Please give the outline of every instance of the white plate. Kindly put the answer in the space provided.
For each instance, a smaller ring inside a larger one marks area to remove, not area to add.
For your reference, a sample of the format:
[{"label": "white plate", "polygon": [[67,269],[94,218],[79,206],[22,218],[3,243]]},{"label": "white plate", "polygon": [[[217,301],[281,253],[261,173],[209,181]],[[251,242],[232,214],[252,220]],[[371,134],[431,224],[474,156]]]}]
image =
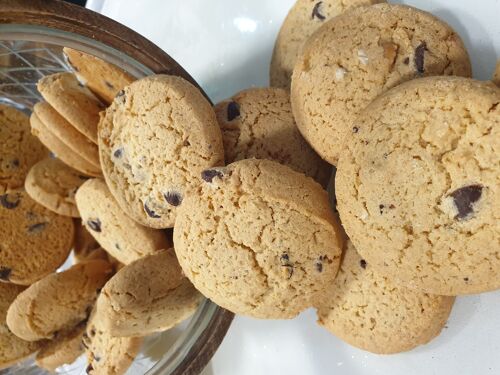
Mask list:
[{"label": "white plate", "polygon": [[[296,319],[288,321],[260,321],[241,317],[237,318],[207,372],[219,375],[258,375],[262,374],[309,375],[320,374],[353,375],[377,374],[390,375],[423,375],[500,374],[500,291],[481,295],[458,298],[447,326],[439,337],[428,345],[403,354],[388,356],[373,355],[353,348],[343,343],[316,325],[314,312],[309,310]],[[268,66],[276,34],[293,0],[141,0],[89,0],[88,6],[101,9],[103,13],[133,28],[160,46],[187,69],[215,101],[228,97],[237,91],[252,86],[264,86],[268,84]],[[500,0],[411,0],[394,2],[409,4],[431,12],[449,22],[461,35],[470,53],[476,78],[487,79],[491,76],[496,60],[500,55]]]}]

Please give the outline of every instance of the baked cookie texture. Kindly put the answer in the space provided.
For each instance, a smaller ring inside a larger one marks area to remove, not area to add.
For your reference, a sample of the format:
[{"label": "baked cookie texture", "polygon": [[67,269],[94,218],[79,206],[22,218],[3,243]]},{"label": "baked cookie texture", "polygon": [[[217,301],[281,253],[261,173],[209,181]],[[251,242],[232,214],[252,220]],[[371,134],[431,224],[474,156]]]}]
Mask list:
[{"label": "baked cookie texture", "polygon": [[275,44],[270,67],[270,80],[271,86],[285,89],[289,89],[294,66],[300,54],[301,50],[309,37],[326,22],[335,17],[355,7],[372,5],[377,3],[386,2],[383,0],[325,0],[321,1],[313,0],[298,0],[289,11],[281,27]]},{"label": "baked cookie texture", "polygon": [[491,83],[456,77],[435,77],[414,80],[391,90],[378,98],[362,111],[354,124],[352,139],[346,144],[338,165],[336,177],[337,206],[343,226],[360,254],[377,272],[410,288],[440,295],[456,295],[482,292],[500,288],[500,261],[497,255],[500,248],[500,194],[499,190],[500,144],[500,89]]},{"label": "baked cookie texture", "polygon": [[76,76],[95,94],[106,103],[110,104],[120,90],[135,80],[132,76],[116,66],[94,56],[83,52],[66,47],[63,50],[68,62],[75,72]]},{"label": "baked cookie texture", "polygon": [[30,134],[30,130],[29,117],[20,111],[12,107],[0,103],[0,195],[10,190],[19,188],[23,186],[25,178],[30,168],[37,162],[47,156],[49,152],[38,139]]},{"label": "baked cookie texture", "polygon": [[128,264],[147,255],[171,246],[164,232],[143,226],[130,219],[120,208],[103,180],[99,179],[91,179],[84,183],[76,193],[76,202],[84,225],[87,230],[108,253],[124,264]]},{"label": "baked cookie texture", "polygon": [[438,335],[445,325],[455,300],[455,297],[437,296],[397,286],[388,278],[377,273],[370,264],[360,257],[351,242],[347,241],[345,250],[339,272],[334,282],[330,287],[328,296],[317,305],[318,323],[337,337],[358,348],[379,354],[392,354],[410,350],[416,347],[427,343]]},{"label": "baked cookie texture", "polygon": [[334,280],[338,269],[342,246],[342,239],[339,226],[329,206],[327,193],[312,179],[278,163],[266,160],[249,159],[236,162],[226,167],[206,170],[202,174],[203,183],[198,190],[189,197],[179,212],[174,230],[174,243],[177,256],[184,273],[201,293],[223,307],[235,313],[260,318],[292,318],[312,304]]},{"label": "baked cookie texture", "polygon": [[298,129],[292,114],[289,93],[283,89],[273,88],[252,88],[241,92],[215,106],[215,110],[222,133],[226,162],[231,163],[238,160],[253,158],[273,160],[288,166],[313,178],[323,186],[326,186],[331,172],[331,167],[319,157],[303,138]]},{"label": "baked cookie texture", "polygon": [[44,339],[52,339],[59,332],[69,331],[88,318],[99,291],[111,276],[112,268],[110,264],[100,259],[78,264],[65,271],[52,274],[35,283],[19,294],[8,309],[6,321],[9,328],[15,335],[28,341],[34,341]]},{"label": "baked cookie texture", "polygon": [[38,81],[37,88],[42,96],[55,110],[73,126],[84,135],[93,142],[97,144],[97,127],[99,120],[99,112],[103,110],[104,106],[90,90],[81,84],[73,73],[63,72],[45,76]]},{"label": "baked cookie texture", "polygon": [[471,77],[471,68],[468,54],[460,38],[450,26],[427,12],[403,5],[379,4],[367,7],[358,7],[327,22],[309,39],[294,69],[291,88],[291,100],[293,112],[299,129],[304,137],[322,158],[332,164],[336,165],[346,138],[350,137],[356,115],[374,99],[387,90],[404,82],[422,76],[451,75]]},{"label": "baked cookie texture", "polygon": [[41,122],[48,128],[50,132],[75,153],[98,170],[100,167],[99,158],[97,145],[88,139],[87,137],[77,130],[66,120],[51,106],[46,102],[39,102],[33,106],[33,111]]},{"label": "baked cookie texture", "polygon": [[73,222],[71,218],[58,215],[33,201],[22,189],[5,194],[0,195],[0,249],[0,281],[24,285],[29,285],[54,271],[67,259],[73,243],[74,229]]},{"label": "baked cookie texture", "polygon": [[60,160],[53,158],[46,158],[34,165],[28,174],[25,181],[25,190],[28,195],[39,204],[56,213],[63,216],[78,217],[80,216],[75,203],[75,195],[78,188],[89,178],[72,168],[67,166]]},{"label": "baked cookie texture", "polygon": [[33,342],[25,341],[13,334],[9,329],[6,323],[6,317],[7,311],[10,305],[20,293],[26,288],[18,285],[4,283],[0,283],[0,369],[8,367],[28,357],[39,349],[43,343],[39,342]]},{"label": "baked cookie texture", "polygon": [[101,163],[106,181],[110,190],[123,210],[138,223],[155,228],[173,227],[177,211],[188,194],[200,182],[200,174],[204,169],[225,164],[221,132],[212,107],[199,90],[185,80],[179,77],[163,75],[155,75],[134,82],[121,92],[102,116],[99,126],[99,144]]},{"label": "baked cookie texture", "polygon": [[101,321],[101,317],[98,311],[94,308],[85,332],[83,336],[83,343],[88,362],[86,373],[90,375],[120,375],[125,374],[139,352],[141,346],[143,341],[142,337],[114,337],[110,335],[109,331],[102,327]]},{"label": "baked cookie texture", "polygon": [[35,112],[33,112],[30,118],[31,131],[40,141],[44,145],[58,158],[66,164],[88,176],[97,176],[101,175],[101,169],[81,156],[51,132],[49,127],[42,122]]},{"label": "baked cookie texture", "polygon": [[202,300],[202,296],[182,273],[173,249],[155,253],[138,260],[123,268],[105,285],[96,303],[103,324],[112,336],[120,337],[127,336],[141,336],[170,329],[192,315]]},{"label": "baked cookie texture", "polygon": [[36,355],[35,360],[36,365],[48,371],[53,372],[59,367],[65,364],[72,364],[84,351],[84,347],[82,341],[83,335],[85,331],[86,323],[85,321],[66,334],[59,335],[51,341],[45,343]]}]

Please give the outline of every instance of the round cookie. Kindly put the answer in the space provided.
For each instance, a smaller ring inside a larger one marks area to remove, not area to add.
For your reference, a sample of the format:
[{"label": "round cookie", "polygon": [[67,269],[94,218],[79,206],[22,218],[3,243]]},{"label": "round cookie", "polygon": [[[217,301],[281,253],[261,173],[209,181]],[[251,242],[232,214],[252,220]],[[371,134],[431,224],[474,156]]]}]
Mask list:
[{"label": "round cookie", "polygon": [[39,349],[42,343],[40,342],[30,342],[22,340],[13,334],[8,328],[6,322],[6,316],[8,308],[20,292],[24,291],[24,287],[12,284],[0,283],[0,369],[3,369],[23,360]]},{"label": "round cookie", "polygon": [[351,242],[347,241],[346,248],[337,278],[331,286],[328,296],[318,303],[318,323],[339,338],[358,348],[379,354],[391,354],[410,350],[416,347],[427,343],[438,335],[445,325],[454,303],[455,297],[437,296],[411,290],[397,286],[386,277],[380,275],[374,271],[370,264],[360,257]]},{"label": "round cookie", "polygon": [[313,0],[297,0],[288,13],[281,27],[275,44],[270,67],[270,80],[271,86],[285,89],[289,89],[294,66],[300,54],[302,48],[309,37],[326,22],[348,10],[357,7],[370,5],[378,3],[385,2],[384,0],[325,0],[321,1]]},{"label": "round cookie", "polygon": [[171,246],[164,231],[156,230],[138,224],[127,216],[120,208],[111,194],[105,182],[100,179],[93,179],[84,183],[76,193],[76,202],[82,219],[82,223],[103,248],[105,250],[123,264],[128,264],[147,255]]},{"label": "round cookie", "polygon": [[37,115],[33,112],[30,118],[32,133],[34,135],[61,160],[66,164],[77,170],[78,170],[84,174],[91,176],[97,176],[101,175],[100,167],[97,167],[80,156],[52,133],[50,131],[48,127],[39,119]]},{"label": "round cookie", "polygon": [[336,165],[345,140],[352,132],[354,119],[361,110],[380,94],[401,83],[420,76],[443,75],[471,76],[471,69],[468,54],[460,38],[447,24],[430,14],[417,9],[401,5],[379,4],[368,7],[359,7],[334,18],[321,27],[309,40],[295,66],[291,86],[291,100],[293,112],[299,129],[304,137],[321,157],[332,164]]},{"label": "round cookie", "polygon": [[91,141],[85,136],[77,130],[68,122],[53,108],[46,102],[39,102],[33,107],[33,111],[37,116],[40,121],[48,127],[51,133],[55,136],[74,152],[91,164],[96,168],[100,168],[98,149],[97,145]]},{"label": "round cookie", "polygon": [[60,366],[73,363],[84,351],[82,340],[85,330],[86,324],[84,321],[71,331],[61,337],[59,336],[45,344],[42,347],[35,357],[35,361],[36,365],[50,372],[54,372]]},{"label": "round cookie", "polygon": [[325,187],[331,172],[331,167],[314,152],[304,139],[298,130],[292,113],[288,91],[275,88],[253,88],[240,92],[231,98],[216,105],[215,110],[218,122],[221,128],[226,160],[227,164],[239,160],[253,158],[274,160],[306,175],[312,177]]},{"label": "round cookie", "polygon": [[500,87],[500,60],[498,60],[495,71],[493,77],[493,81],[496,85]]},{"label": "round cookie", "polygon": [[278,319],[292,318],[313,304],[314,300],[333,282],[338,269],[342,246],[342,233],[329,205],[327,192],[310,178],[276,162],[265,160],[250,159],[236,162],[224,168],[211,169],[201,173],[205,183],[187,199],[179,212],[174,230],[175,251],[184,273],[199,291],[219,305],[235,313],[259,318]]},{"label": "round cookie", "polygon": [[63,72],[45,76],[38,81],[37,88],[41,95],[55,110],[73,126],[84,135],[93,142],[97,144],[97,127],[99,120],[99,112],[105,109],[103,105],[89,89],[80,84],[75,75],[68,72]]},{"label": "round cookie", "polygon": [[97,306],[103,326],[115,337],[130,336],[141,336],[170,329],[192,315],[202,300],[202,296],[184,276],[172,249],[155,253],[138,260],[123,268],[109,280],[103,289],[97,301]]},{"label": "round cookie", "polygon": [[113,337],[107,330],[102,327],[102,320],[99,311],[94,308],[82,341],[84,346],[88,362],[86,373],[90,375],[120,375],[125,374],[139,352],[143,339],[139,337]]},{"label": "round cookie", "polygon": [[20,190],[0,195],[0,249],[0,281],[6,281],[23,285],[29,285],[55,270],[65,261],[69,254],[73,243],[74,228],[72,218],[59,216],[33,201],[24,191]]},{"label": "round cookie", "polygon": [[102,117],[99,127],[99,150],[104,175],[111,192],[121,207],[131,218],[144,225],[155,228],[173,227],[177,210],[182,204],[183,200],[200,181],[200,174],[204,169],[225,164],[221,132],[212,107],[199,90],[185,80],[179,77],[163,75],[155,75],[136,81],[126,88],[114,101]]},{"label": "round cookie", "polygon": [[50,210],[62,216],[79,217],[80,215],[77,209],[75,201],[75,195],[77,190],[88,178],[72,168],[67,166],[59,160],[54,158],[46,158],[33,166],[26,177],[25,186],[26,193],[35,201]]},{"label": "round cookie", "polygon": [[79,324],[87,319],[100,290],[111,275],[112,269],[109,263],[101,260],[94,260],[75,265],[65,271],[49,275],[29,287],[21,293],[17,297],[8,309],[6,321],[9,328],[15,335],[28,341],[34,341],[42,339],[52,339],[58,332],[71,330]]},{"label": "round cookie", "polygon": [[482,82],[456,77],[435,77],[415,80],[402,85],[379,97],[362,112],[355,122],[357,131],[344,149],[337,168],[336,185],[337,206],[344,228],[362,257],[380,273],[408,287],[439,295],[456,295],[482,292],[500,288],[500,260],[495,253],[499,249],[500,227],[500,195],[498,179],[500,174],[500,89],[490,82]]},{"label": "round cookie", "polygon": [[116,66],[96,57],[64,46],[63,50],[68,62],[79,79],[84,82],[89,89],[106,103],[110,104],[120,90],[135,80],[132,76]]},{"label": "round cookie", "polygon": [[10,190],[22,187],[26,176],[32,165],[48,155],[48,151],[38,139],[30,134],[30,130],[29,119],[26,115],[12,107],[6,105],[0,104],[0,193],[4,193]]}]

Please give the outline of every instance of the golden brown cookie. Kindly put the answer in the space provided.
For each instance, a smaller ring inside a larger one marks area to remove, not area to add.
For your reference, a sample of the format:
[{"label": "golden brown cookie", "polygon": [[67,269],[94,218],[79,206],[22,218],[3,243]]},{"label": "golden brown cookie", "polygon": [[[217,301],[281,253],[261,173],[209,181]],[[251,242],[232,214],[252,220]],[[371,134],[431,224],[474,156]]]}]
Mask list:
[{"label": "golden brown cookie", "polygon": [[25,114],[14,108],[0,103],[0,193],[4,193],[9,190],[19,188],[23,186],[25,178],[31,166],[48,155],[48,151],[38,139],[30,134],[29,118]]},{"label": "golden brown cookie", "polygon": [[46,158],[33,166],[26,177],[25,186],[26,193],[35,201],[50,210],[62,216],[80,217],[75,201],[75,194],[78,189],[88,178],[59,160],[54,158]]},{"label": "golden brown cookie", "polygon": [[500,259],[497,255],[500,245],[500,183],[500,88],[491,83],[456,77],[431,77],[411,81],[394,88],[371,103],[355,121],[356,131],[344,149],[337,168],[336,187],[337,206],[343,226],[359,253],[377,272],[406,287],[441,295],[455,295],[477,293],[500,288]]},{"label": "golden brown cookie", "polygon": [[17,296],[9,308],[6,319],[8,327],[15,335],[28,341],[34,341],[42,339],[52,339],[58,332],[71,330],[79,324],[87,319],[100,290],[111,275],[112,269],[109,263],[101,260],[95,260],[75,265],[65,271],[49,275],[29,287]]},{"label": "golden brown cookie", "polygon": [[222,133],[226,162],[231,163],[238,160],[253,158],[273,160],[288,166],[313,178],[325,187],[331,172],[331,167],[319,157],[303,138],[296,125],[292,112],[288,92],[282,89],[272,88],[253,88],[242,91],[231,98],[216,105],[215,110]]},{"label": "golden brown cookie", "polygon": [[66,72],[45,76],[37,83],[37,89],[46,101],[64,118],[73,126],[84,135],[93,142],[97,144],[97,127],[99,120],[99,114],[105,107],[89,89],[85,87],[79,82],[74,74]]},{"label": "golden brown cookie", "polygon": [[204,169],[224,164],[224,153],[221,132],[211,105],[196,87],[180,77],[161,75],[155,75],[136,81],[125,88],[106,111],[99,125],[99,146],[101,162],[105,178],[111,192],[124,212],[139,223],[154,228],[162,228],[173,227],[177,210],[182,204],[183,200],[200,181],[200,174]]},{"label": "golden brown cookie", "polygon": [[65,261],[69,254],[73,243],[74,229],[72,218],[57,215],[34,201],[24,192],[20,190],[0,195],[0,249],[0,281],[6,281],[23,285],[28,285],[55,271]]},{"label": "golden brown cookie", "polygon": [[221,306],[233,312],[259,318],[291,318],[310,306],[334,280],[338,269],[342,246],[342,236],[339,225],[329,205],[327,192],[312,179],[278,163],[266,160],[249,159],[236,162],[225,167],[207,170],[202,173],[204,183],[186,201],[179,212],[174,230],[174,241],[176,254],[185,274],[200,292]]},{"label": "golden brown cookie", "polygon": [[309,39],[294,69],[291,88],[291,99],[293,111],[299,129],[304,137],[325,161],[336,165],[346,138],[351,135],[354,120],[359,112],[380,94],[401,83],[421,76],[442,75],[471,76],[471,69],[468,54],[459,36],[450,26],[427,12],[403,5],[378,4],[367,7],[358,7],[327,22]]},{"label": "golden brown cookie", "polygon": [[120,90],[135,80],[132,76],[116,66],[94,56],[80,51],[66,47],[62,50],[67,57],[68,62],[71,66],[80,80],[82,80],[89,89],[106,103],[110,104]]}]

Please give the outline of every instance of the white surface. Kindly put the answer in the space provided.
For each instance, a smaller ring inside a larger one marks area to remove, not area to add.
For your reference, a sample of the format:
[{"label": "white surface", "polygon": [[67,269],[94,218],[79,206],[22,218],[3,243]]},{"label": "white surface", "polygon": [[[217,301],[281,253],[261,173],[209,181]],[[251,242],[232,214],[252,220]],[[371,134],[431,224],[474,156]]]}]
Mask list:
[{"label": "white surface", "polygon": [[[207,372],[219,375],[256,375],[265,374],[308,375],[321,374],[350,375],[381,374],[385,375],[470,374],[500,374],[500,291],[476,296],[458,298],[448,324],[441,336],[428,345],[404,354],[389,356],[372,355],[350,347],[316,326],[314,311],[308,311],[292,321],[259,321],[238,316]],[[204,88],[215,102],[243,88],[266,85],[268,81],[268,65],[277,30],[294,0],[90,0],[89,6],[102,4],[102,12],[134,29],[156,43],[185,67]],[[489,78],[500,52],[500,0],[416,0],[412,1],[393,1],[413,5],[432,12],[450,23],[463,38],[471,55],[475,76],[482,79]]]}]

